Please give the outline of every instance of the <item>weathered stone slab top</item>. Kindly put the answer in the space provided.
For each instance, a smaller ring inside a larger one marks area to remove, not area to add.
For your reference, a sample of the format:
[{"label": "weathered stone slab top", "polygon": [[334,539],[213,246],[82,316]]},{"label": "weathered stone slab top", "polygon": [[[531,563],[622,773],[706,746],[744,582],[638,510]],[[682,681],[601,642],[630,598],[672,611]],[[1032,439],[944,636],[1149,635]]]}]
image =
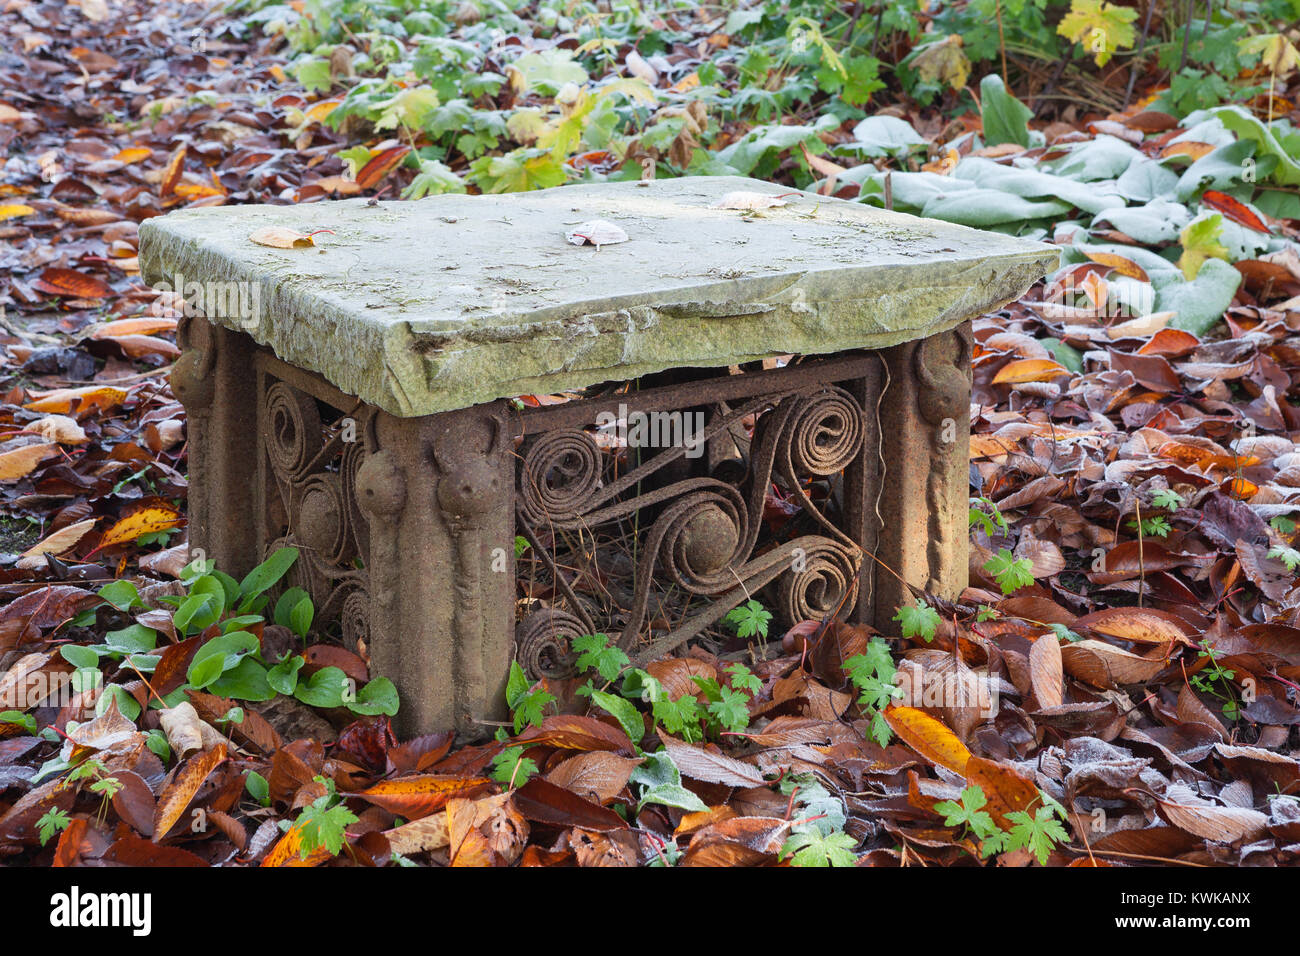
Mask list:
[{"label": "weathered stone slab top", "polygon": [[[650,182],[574,186],[501,196],[443,196],[414,202],[353,200],[292,206],[234,206],[177,211],[142,223],[140,257],[146,282],[170,285],[219,323],[248,333],[291,364],[319,373],[342,390],[399,416],[417,416],[516,395],[548,393],[685,366],[717,367],[787,353],[813,354],[882,347],[938,333],[1017,297],[1058,261],[1054,247],[739,178],[697,177]],[[266,227],[330,231],[312,247],[282,249],[254,243],[249,234]],[[604,220],[624,230],[628,240],[598,247],[571,244],[565,236],[591,220]],[[784,198],[785,205],[754,210],[715,207],[733,192]]]}]

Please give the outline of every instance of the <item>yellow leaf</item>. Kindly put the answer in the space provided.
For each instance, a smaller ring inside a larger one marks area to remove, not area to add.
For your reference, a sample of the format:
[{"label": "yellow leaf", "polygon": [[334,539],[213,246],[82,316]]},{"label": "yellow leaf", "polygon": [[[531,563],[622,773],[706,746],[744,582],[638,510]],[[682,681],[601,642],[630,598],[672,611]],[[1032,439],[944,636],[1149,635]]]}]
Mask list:
[{"label": "yellow leaf", "polygon": [[134,163],[147,158],[152,155],[152,150],[146,147],[135,146],[122,149],[113,159],[126,164]]},{"label": "yellow leaf", "polygon": [[890,705],[883,712],[884,718],[894,732],[909,746],[918,753],[932,762],[964,775],[971,754],[955,733],[940,721],[920,709]]},{"label": "yellow leaf", "polygon": [[5,205],[0,205],[0,221],[12,218],[29,215],[36,211],[34,208],[24,204],[9,204]]},{"label": "yellow leaf", "polygon": [[117,521],[103,536],[96,550],[134,541],[142,535],[157,532],[180,526],[184,520],[178,510],[169,505],[155,504],[140,508]]},{"label": "yellow leaf", "polygon": [[1240,52],[1247,54],[1257,54],[1261,56],[1260,65],[1276,76],[1288,74],[1300,64],[1300,52],[1286,36],[1276,33],[1241,38],[1238,42]]}]

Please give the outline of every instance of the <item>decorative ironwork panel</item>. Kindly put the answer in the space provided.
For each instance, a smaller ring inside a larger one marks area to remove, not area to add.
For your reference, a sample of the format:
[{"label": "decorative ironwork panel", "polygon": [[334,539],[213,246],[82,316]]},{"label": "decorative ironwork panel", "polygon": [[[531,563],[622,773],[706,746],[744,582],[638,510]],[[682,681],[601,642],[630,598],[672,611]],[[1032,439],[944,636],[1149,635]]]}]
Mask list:
[{"label": "decorative ironwork panel", "polygon": [[337,625],[346,646],[364,651],[369,628],[368,568],[370,543],[366,515],[358,506],[357,477],[366,455],[364,436],[368,412],[360,403],[339,394],[332,403],[325,393],[334,392],[306,375],[293,375],[293,384],[267,369],[269,363],[261,360],[258,378],[258,424],[259,488],[248,490],[258,496],[261,525],[258,544],[263,558],[281,546],[297,546],[300,555],[284,581],[284,587],[300,587],[312,597],[318,631]]},{"label": "decorative ironwork panel", "polygon": [[516,499],[520,583],[516,634],[517,656],[532,677],[572,675],[571,638],[584,633],[609,633],[636,661],[649,661],[698,636],[723,640],[722,620],[731,609],[753,597],[770,609],[781,627],[804,619],[848,618],[871,604],[871,574],[863,569],[878,532],[879,357],[850,355],[797,361],[783,369],[686,370],[589,391],[567,403],[524,411],[518,448]]}]

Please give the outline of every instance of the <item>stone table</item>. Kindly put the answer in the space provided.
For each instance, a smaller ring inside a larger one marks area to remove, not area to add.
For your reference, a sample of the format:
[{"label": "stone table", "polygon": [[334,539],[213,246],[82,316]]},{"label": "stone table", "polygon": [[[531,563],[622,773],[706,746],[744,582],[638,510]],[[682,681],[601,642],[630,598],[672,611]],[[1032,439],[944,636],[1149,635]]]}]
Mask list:
[{"label": "stone table", "polygon": [[[410,203],[355,200],[297,206],[241,206],[183,210],[142,223],[140,257],[145,280],[183,295],[187,304],[173,386],[190,416],[190,543],[236,575],[285,542],[302,549],[291,581],[311,591],[321,625],[331,622],[399,687],[404,730],[471,729],[500,712],[508,664],[516,656],[534,678],[572,673],[569,637],[610,632],[641,662],[681,645],[753,595],[776,613],[774,627],[811,616],[884,623],[909,596],[899,579],[951,598],[966,584],[970,318],[1016,298],[1057,261],[1052,247],[737,178],[701,178],[582,186],[499,196],[444,196]],[[262,245],[249,238],[263,229],[328,232],[289,249]],[[606,244],[573,244],[573,232]]]}]

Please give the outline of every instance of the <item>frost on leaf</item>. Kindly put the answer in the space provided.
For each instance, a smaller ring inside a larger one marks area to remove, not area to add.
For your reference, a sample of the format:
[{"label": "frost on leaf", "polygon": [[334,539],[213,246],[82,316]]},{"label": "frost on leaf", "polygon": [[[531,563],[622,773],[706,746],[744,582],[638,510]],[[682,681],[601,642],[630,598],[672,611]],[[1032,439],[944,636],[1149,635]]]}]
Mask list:
[{"label": "frost on leaf", "polygon": [[576,245],[594,245],[598,247],[627,241],[629,237],[622,228],[606,220],[599,219],[582,223],[566,233],[566,240],[570,243]]},{"label": "frost on leaf", "polygon": [[787,205],[787,201],[779,197],[756,192],[744,191],[732,191],[724,195],[720,200],[713,204],[711,208],[752,211]]}]

